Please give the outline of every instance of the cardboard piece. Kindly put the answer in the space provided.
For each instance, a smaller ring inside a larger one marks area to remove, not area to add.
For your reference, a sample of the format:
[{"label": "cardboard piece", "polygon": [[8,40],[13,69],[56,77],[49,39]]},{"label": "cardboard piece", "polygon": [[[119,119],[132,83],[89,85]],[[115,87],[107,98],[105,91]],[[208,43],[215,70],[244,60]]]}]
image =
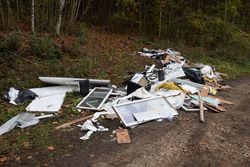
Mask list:
[{"label": "cardboard piece", "polygon": [[126,129],[118,129],[116,130],[117,142],[118,144],[122,144],[131,143],[130,136],[129,138],[128,130]]},{"label": "cardboard piece", "polygon": [[205,86],[203,88],[202,86],[201,92],[201,96],[208,96],[209,90],[209,88]]},{"label": "cardboard piece", "polygon": [[118,118],[117,114],[109,114],[105,115],[106,120],[107,119],[109,119],[113,120]]}]

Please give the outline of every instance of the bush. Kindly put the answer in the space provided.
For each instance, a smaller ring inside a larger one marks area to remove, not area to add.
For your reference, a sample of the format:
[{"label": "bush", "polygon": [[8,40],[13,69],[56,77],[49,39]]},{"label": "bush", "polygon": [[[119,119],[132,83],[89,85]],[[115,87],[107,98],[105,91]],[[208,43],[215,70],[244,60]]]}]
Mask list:
[{"label": "bush", "polygon": [[81,44],[85,43],[87,38],[87,32],[88,30],[85,26],[81,25],[80,25],[78,29],[78,33],[76,34],[78,37],[78,42]]},{"label": "bush", "polygon": [[250,45],[250,35],[242,31],[238,28],[227,22],[219,18],[210,17],[204,16],[189,16],[191,17],[186,17],[178,20],[168,28],[171,35],[170,38],[179,40],[189,44],[193,47],[201,47],[205,49],[210,57],[216,57],[222,60],[222,59],[240,64],[244,62],[249,59]]},{"label": "bush", "polygon": [[79,43],[75,42],[73,44],[69,46],[67,50],[67,54],[71,56],[72,57],[76,57],[74,58],[81,56],[82,54],[81,47]]},{"label": "bush", "polygon": [[79,24],[75,25],[69,26],[69,29],[67,30],[69,35],[76,35],[78,39],[78,41],[80,44],[84,44],[86,42],[87,38],[88,29],[85,24]]},{"label": "bush", "polygon": [[21,34],[19,33],[14,33],[10,35],[5,38],[1,38],[0,41],[0,52],[4,53],[5,52],[13,52],[18,50],[21,46]]},{"label": "bush", "polygon": [[55,47],[53,42],[51,38],[46,37],[42,38],[40,36],[40,38],[36,36],[32,36],[30,41],[31,49],[38,58],[47,59],[56,59],[61,57],[61,55],[58,49]]},{"label": "bush", "polygon": [[116,14],[115,14],[108,18],[107,25],[106,24],[106,29],[113,32],[123,33],[130,32],[135,32],[135,29],[140,26],[138,25],[139,23],[134,20],[129,18],[130,17],[123,16],[122,14],[118,13]]}]

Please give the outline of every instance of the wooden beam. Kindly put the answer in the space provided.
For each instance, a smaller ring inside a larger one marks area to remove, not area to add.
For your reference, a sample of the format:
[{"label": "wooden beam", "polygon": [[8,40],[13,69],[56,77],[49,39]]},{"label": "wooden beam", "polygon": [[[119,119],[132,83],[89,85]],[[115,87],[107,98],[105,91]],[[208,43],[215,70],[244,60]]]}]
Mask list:
[{"label": "wooden beam", "polygon": [[78,119],[65,123],[59,126],[55,127],[56,130],[63,128],[69,127],[69,126],[77,123],[88,119],[92,118],[93,115],[91,114],[92,115],[88,115]]},{"label": "wooden beam", "polygon": [[204,117],[204,111],[203,100],[201,95],[199,91],[198,92],[199,101],[200,109],[200,121],[204,123],[205,122]]}]

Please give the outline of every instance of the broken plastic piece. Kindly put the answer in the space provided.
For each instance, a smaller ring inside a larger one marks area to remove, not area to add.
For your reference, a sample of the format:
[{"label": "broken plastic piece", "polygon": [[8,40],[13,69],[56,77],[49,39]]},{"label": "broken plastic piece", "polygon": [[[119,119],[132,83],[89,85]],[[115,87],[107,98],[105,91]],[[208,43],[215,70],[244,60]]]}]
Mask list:
[{"label": "broken plastic piece", "polygon": [[27,113],[20,113],[6,122],[1,126],[0,127],[0,135],[1,135],[8,132],[14,128],[16,126],[22,128],[26,128],[26,127],[34,125],[38,123],[40,118],[45,118],[53,116],[54,115],[45,115],[37,117],[35,117],[35,114]]},{"label": "broken plastic piece", "polygon": [[110,114],[107,112],[96,112],[91,119],[92,122],[97,122],[97,119],[102,115]]},{"label": "broken plastic piece", "polygon": [[16,126],[21,127],[19,128],[24,128],[29,126],[37,124],[39,121],[39,119],[36,119],[35,114],[27,113],[21,113],[14,117],[9,120],[0,127],[0,135],[1,135],[8,132],[14,128]]},{"label": "broken plastic piece", "polygon": [[88,140],[92,134],[94,132],[92,131],[88,131],[85,135],[80,138],[82,140]]},{"label": "broken plastic piece", "polygon": [[97,131],[97,129],[93,124],[91,120],[86,120],[88,121],[85,121],[81,128],[81,130],[88,130],[93,131]]}]

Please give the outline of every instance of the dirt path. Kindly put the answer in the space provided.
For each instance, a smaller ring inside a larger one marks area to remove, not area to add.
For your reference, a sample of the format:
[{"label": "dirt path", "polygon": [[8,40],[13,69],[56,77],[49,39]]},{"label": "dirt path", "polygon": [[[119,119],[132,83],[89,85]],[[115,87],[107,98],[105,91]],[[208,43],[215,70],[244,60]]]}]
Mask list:
[{"label": "dirt path", "polygon": [[[206,123],[200,123],[196,113],[188,113],[181,111],[179,116],[172,122],[167,121],[159,122],[150,122],[129,130],[129,133],[132,140],[132,144],[124,145],[117,145],[115,140],[110,137],[110,133],[96,134],[88,141],[81,142],[78,138],[80,134],[78,129],[66,134],[73,136],[72,144],[76,146],[70,153],[66,151],[50,165],[57,166],[91,166],[95,167],[118,166],[138,167],[143,166],[203,166],[249,166],[250,162],[250,84],[250,77],[240,79],[233,81],[226,82],[234,88],[219,93],[219,96],[232,101],[236,104],[227,107],[228,111],[223,113],[217,113],[205,112]],[[111,129],[119,124],[118,122],[105,122]]]}]

